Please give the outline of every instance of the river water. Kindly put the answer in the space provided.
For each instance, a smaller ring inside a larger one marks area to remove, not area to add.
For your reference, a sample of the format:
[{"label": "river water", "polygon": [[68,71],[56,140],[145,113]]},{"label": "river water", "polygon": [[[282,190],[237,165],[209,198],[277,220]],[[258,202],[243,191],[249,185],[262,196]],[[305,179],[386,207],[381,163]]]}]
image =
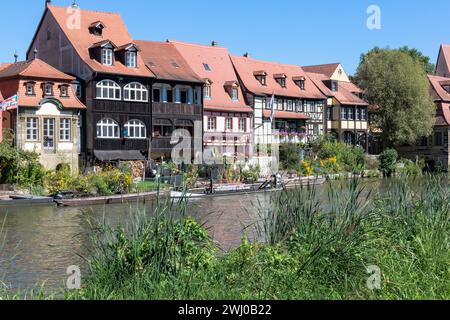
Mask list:
[{"label": "river water", "polygon": [[[90,242],[90,227],[86,215],[98,220],[105,219],[107,223],[125,225],[130,221],[131,213],[145,208],[143,204],[136,204],[98,206],[86,208],[61,208],[44,206],[0,208],[0,280],[10,287],[16,289],[26,289],[35,288],[45,283],[46,288],[55,289],[63,287],[67,278],[66,271],[69,266],[75,265],[80,266],[83,275],[85,263],[82,257],[87,255]],[[255,223],[258,219],[258,207],[269,199],[269,195],[246,195],[196,200],[191,201],[189,205],[189,214],[205,225],[214,239],[222,250],[228,250],[239,245],[244,234],[251,233],[247,227]],[[369,187],[380,191],[380,183],[376,182]],[[318,187],[320,192],[325,193],[328,185]],[[151,213],[152,204],[147,204],[145,209]]]}]

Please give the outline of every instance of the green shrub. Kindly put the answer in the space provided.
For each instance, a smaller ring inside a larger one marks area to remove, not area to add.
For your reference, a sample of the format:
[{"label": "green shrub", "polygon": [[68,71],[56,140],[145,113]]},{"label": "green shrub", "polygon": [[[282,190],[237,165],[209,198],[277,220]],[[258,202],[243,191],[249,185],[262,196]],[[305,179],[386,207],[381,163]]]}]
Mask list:
[{"label": "green shrub", "polygon": [[285,143],[280,145],[279,154],[280,163],[283,170],[296,170],[299,168],[300,160],[301,149],[300,145],[292,143]]},{"label": "green shrub", "polygon": [[337,163],[343,166],[344,169],[349,172],[358,173],[364,170],[365,164],[365,152],[362,148],[353,146],[342,142],[327,142],[322,143],[322,148],[319,150],[318,155],[320,159],[325,160],[330,159],[335,157],[337,159]]},{"label": "green shrub", "polygon": [[0,143],[0,183],[17,184],[20,186],[29,188],[42,187],[44,183],[45,171],[44,167],[39,163],[39,155],[34,152],[29,152],[17,149],[5,140],[4,142]]},{"label": "green shrub", "polygon": [[398,159],[398,154],[396,150],[392,149],[387,149],[381,154],[379,158],[380,164],[379,170],[383,173],[384,176],[388,176],[388,177],[392,176],[393,173],[395,173],[397,161]]}]

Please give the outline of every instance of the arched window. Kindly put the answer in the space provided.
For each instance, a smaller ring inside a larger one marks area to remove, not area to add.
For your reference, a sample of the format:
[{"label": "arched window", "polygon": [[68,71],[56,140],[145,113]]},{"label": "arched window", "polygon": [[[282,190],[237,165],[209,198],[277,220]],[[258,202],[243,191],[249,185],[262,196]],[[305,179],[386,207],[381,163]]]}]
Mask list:
[{"label": "arched window", "polygon": [[98,82],[96,86],[96,98],[99,99],[120,100],[121,98],[121,89],[119,85],[115,82],[111,80],[104,80],[99,82]]},{"label": "arched window", "polygon": [[124,137],[132,139],[145,139],[147,138],[146,127],[144,123],[142,121],[138,120],[130,120],[125,124],[124,129]]},{"label": "arched window", "polygon": [[141,84],[137,82],[133,82],[131,83],[130,83],[124,87],[124,100],[129,101],[134,101],[147,102],[148,100],[148,90]]},{"label": "arched window", "polygon": [[117,122],[111,119],[101,119],[97,124],[97,138],[101,138],[112,139],[120,138],[120,128]]}]

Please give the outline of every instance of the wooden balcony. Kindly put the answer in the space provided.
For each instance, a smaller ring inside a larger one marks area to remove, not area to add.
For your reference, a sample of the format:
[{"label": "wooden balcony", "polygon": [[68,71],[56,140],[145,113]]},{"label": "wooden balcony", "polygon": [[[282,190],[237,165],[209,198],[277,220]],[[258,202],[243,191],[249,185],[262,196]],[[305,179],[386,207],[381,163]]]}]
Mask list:
[{"label": "wooden balcony", "polygon": [[149,145],[148,139],[103,139],[96,138],[94,141],[94,149],[97,150],[131,150],[148,151]]},{"label": "wooden balcony", "polygon": [[186,104],[176,103],[162,103],[154,102],[152,106],[153,115],[156,116],[160,115],[169,116],[173,116],[177,118],[192,119],[202,119],[203,111],[201,105]]}]

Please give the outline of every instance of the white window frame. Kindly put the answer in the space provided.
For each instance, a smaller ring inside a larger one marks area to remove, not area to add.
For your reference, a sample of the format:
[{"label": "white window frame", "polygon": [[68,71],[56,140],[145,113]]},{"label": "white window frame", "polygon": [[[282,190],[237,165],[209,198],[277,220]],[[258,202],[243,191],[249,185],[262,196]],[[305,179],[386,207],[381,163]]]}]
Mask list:
[{"label": "white window frame", "polygon": [[[115,82],[111,80],[102,80],[96,84],[96,99],[105,100],[121,100],[121,87]],[[111,91],[109,90],[113,90],[113,94],[114,95],[110,96]],[[100,96],[98,93],[100,88]],[[107,93],[106,95],[103,93]]]},{"label": "white window frame", "polygon": [[26,82],[26,95],[30,96],[34,96],[35,94],[35,83],[28,82],[27,84]]},{"label": "white window frame", "polygon": [[[124,101],[144,102],[148,102],[148,91],[146,87],[140,83],[138,82],[131,82],[124,87]],[[134,99],[130,98],[134,92]],[[140,99],[138,99],[138,95],[140,95]]]},{"label": "white window frame", "polygon": [[69,118],[61,118],[60,121],[59,131],[60,133],[60,141],[65,142],[70,142],[71,140],[71,119]]},{"label": "white window frame", "polygon": [[232,88],[231,91],[232,100],[235,101],[239,101],[239,92],[237,88]]},{"label": "white window frame", "polygon": [[109,48],[102,48],[102,64],[108,66],[112,66],[113,64],[113,50]]},{"label": "white window frame", "polygon": [[204,98],[207,99],[211,99],[212,97],[211,89],[211,85],[205,85],[204,90]]},{"label": "white window frame", "polygon": [[[127,132],[127,136],[124,138],[131,139],[146,139],[147,137],[147,129],[145,123],[139,120],[133,119],[125,123],[124,128]],[[131,135],[131,132],[133,132],[133,135]]]},{"label": "white window frame", "polygon": [[61,97],[65,97],[65,98],[69,97],[69,93],[68,86],[66,85],[61,85],[60,88],[60,95]]},{"label": "white window frame", "polygon": [[[120,139],[120,128],[119,124],[115,121],[109,118],[103,118],[97,123],[96,128],[96,133],[97,131],[96,137],[102,139]],[[110,133],[109,127],[111,130],[112,134],[108,134]]]},{"label": "white window frame", "polygon": [[217,117],[208,117],[207,122],[207,130],[210,131],[216,131],[217,129]]},{"label": "white window frame", "polygon": [[125,58],[126,66],[130,68],[136,68],[137,66],[137,53],[134,51],[126,51],[125,56]]},{"label": "white window frame", "polygon": [[229,117],[228,117],[226,118],[225,119],[225,130],[229,132],[233,131],[233,118]]},{"label": "white window frame", "polygon": [[26,140],[29,141],[38,141],[39,137],[39,118],[35,117],[28,117],[26,123]]},{"label": "white window frame", "polygon": [[54,84],[46,83],[44,85],[44,95],[47,96],[53,96],[53,85]]},{"label": "white window frame", "polygon": [[244,132],[248,131],[247,130],[247,119],[245,118],[239,118],[239,131]]}]

